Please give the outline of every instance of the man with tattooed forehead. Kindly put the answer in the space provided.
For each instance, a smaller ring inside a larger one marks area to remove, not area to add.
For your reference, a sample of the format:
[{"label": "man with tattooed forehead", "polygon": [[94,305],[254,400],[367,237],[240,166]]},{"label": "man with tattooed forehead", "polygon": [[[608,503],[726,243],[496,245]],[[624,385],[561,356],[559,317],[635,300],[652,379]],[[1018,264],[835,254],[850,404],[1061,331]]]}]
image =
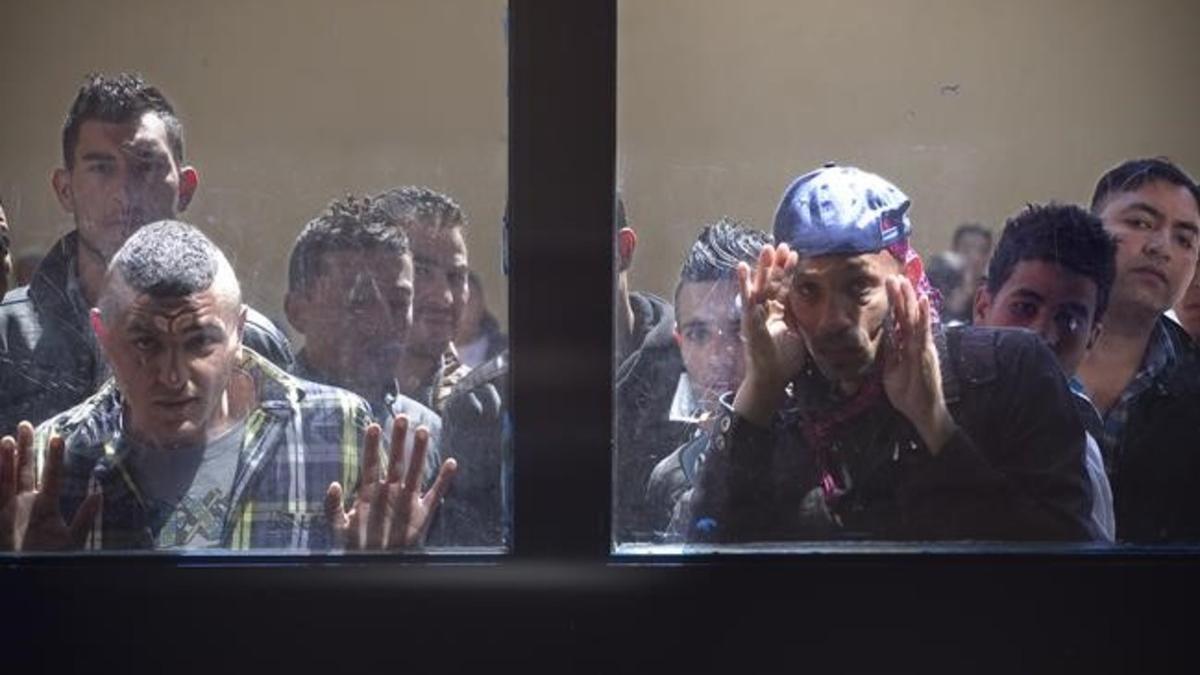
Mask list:
[{"label": "man with tattooed forehead", "polygon": [[774,225],[775,246],[764,247],[754,268],[744,264],[739,269],[746,375],[736,393],[723,399],[723,412],[692,491],[684,496],[672,529],[687,541],[712,543],[849,539],[1083,540],[1088,537],[1087,519],[1090,503],[1084,481],[1084,431],[1074,412],[1071,394],[1053,355],[1036,336],[1025,331],[966,328],[943,330],[919,256],[910,245],[909,198],[883,178],[854,168],[829,165],[795,179],[781,200]]}]

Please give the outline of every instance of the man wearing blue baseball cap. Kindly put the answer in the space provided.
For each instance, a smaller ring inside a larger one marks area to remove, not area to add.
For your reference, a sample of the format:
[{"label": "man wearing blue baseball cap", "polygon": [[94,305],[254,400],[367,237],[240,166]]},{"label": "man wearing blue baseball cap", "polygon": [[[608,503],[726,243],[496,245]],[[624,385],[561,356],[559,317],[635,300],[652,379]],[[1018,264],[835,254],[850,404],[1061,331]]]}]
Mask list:
[{"label": "man wearing blue baseball cap", "polygon": [[1084,479],[1084,431],[1074,411],[1070,390],[1054,356],[1034,334],[1023,331],[973,328],[941,329],[935,300],[916,252],[910,246],[909,198],[883,178],[854,168],[829,165],[797,178],[784,193],[774,224],[775,246],[764,247],[754,268],[739,266],[746,375],[732,400],[728,395],[695,487],[685,498],[672,527],[691,542],[725,542],[851,539],[1087,540],[1087,515],[1091,505]]}]

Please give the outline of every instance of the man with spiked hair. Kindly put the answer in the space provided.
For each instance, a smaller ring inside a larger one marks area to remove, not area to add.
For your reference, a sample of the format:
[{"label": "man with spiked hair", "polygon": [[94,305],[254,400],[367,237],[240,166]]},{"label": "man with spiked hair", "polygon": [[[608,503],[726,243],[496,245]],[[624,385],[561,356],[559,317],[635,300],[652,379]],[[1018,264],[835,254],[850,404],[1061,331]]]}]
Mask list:
[{"label": "man with spiked hair", "polygon": [[692,485],[699,459],[708,443],[721,395],[737,389],[744,375],[740,301],[737,275],[738,263],[753,264],[763,246],[770,244],[770,236],[725,216],[714,223],[703,227],[683,262],[674,294],[674,329],[664,336],[663,331],[652,332],[642,349],[631,358],[642,364],[642,369],[664,366],[672,361],[663,357],[664,348],[677,347],[683,365],[682,372],[658,375],[667,380],[655,388],[665,394],[644,408],[627,411],[634,426],[633,432],[622,436],[637,440],[633,447],[619,449],[634,454],[625,460],[640,463],[633,477],[638,482],[624,498],[644,500],[645,528],[654,539],[661,538],[681,494]]}]

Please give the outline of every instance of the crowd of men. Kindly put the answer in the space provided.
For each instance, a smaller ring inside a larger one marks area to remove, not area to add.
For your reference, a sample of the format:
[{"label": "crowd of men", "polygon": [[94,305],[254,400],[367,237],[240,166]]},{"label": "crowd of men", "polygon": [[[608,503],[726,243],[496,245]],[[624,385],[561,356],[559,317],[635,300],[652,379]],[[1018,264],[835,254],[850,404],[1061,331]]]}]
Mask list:
[{"label": "crowd of men", "polygon": [[[711,544],[819,540],[944,540],[1176,542],[1200,541],[1200,348],[1200,278],[1200,187],[1167,159],[1133,159],[1103,173],[1087,208],[1065,202],[1029,205],[1010,218],[996,240],[979,224],[957,230],[953,255],[931,259],[929,274],[912,243],[911,200],[888,178],[831,163],[793,179],[780,198],[771,234],[725,216],[703,226],[687,247],[671,302],[628,286],[638,240],[619,198],[614,211],[617,260],[616,401],[613,520],[615,541]],[[301,345],[242,299],[242,287],[224,251],[181,217],[200,188],[199,172],[185,161],[182,122],[161,91],[134,75],[88,76],[68,112],[52,188],[76,226],[43,254],[27,284],[6,290],[0,310],[0,550],[129,549],[376,549],[502,544],[509,540],[511,420],[507,407],[508,347],[468,261],[463,210],[447,195],[416,185],[337,199],[297,232],[289,256],[283,313]],[[0,204],[1,280],[10,272],[10,228]]]},{"label": "crowd of men", "polygon": [[[1008,219],[994,246],[991,232],[975,223],[956,230],[952,252],[926,269],[911,244],[910,199],[890,180],[857,168],[829,164],[793,179],[778,204],[771,236],[725,218],[703,228],[684,260],[672,304],[618,282],[618,342],[625,350],[617,372],[616,538],[622,542],[715,544],[820,540],[953,540],[1168,543],[1200,541],[1200,349],[1200,275],[1195,275],[1200,244],[1200,188],[1180,167],[1163,158],[1128,160],[1102,174],[1088,207],[1061,202],[1028,205]],[[635,238],[618,209],[617,244],[623,277],[630,266]]]},{"label": "crowd of men", "polygon": [[[4,293],[0,319],[0,550],[125,549],[390,549],[429,545],[500,546],[508,541],[506,348],[493,325],[489,334],[498,349],[477,354],[475,371],[458,360],[453,338],[462,328],[469,291],[464,212],[450,196],[415,185],[340,199],[298,231],[289,259],[285,314],[303,344],[298,350],[266,316],[243,303],[240,282],[224,253],[197,228],[180,220],[200,186],[199,173],[185,161],[182,121],[161,91],[134,74],[88,76],[70,107],[62,133],[62,166],[52,174],[54,194],[76,225],[42,257],[28,284]],[[10,227],[0,214],[0,237],[7,281]]]}]

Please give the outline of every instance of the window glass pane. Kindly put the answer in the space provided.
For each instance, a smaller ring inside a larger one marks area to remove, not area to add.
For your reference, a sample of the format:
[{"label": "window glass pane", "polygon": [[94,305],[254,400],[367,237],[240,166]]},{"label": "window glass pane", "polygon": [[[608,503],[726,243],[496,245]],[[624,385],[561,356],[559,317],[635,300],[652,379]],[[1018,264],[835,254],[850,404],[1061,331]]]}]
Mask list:
[{"label": "window glass pane", "polygon": [[[1200,538],[1200,514],[1193,506],[1200,470],[1194,459],[1200,375],[1193,335],[1200,335],[1189,287],[1197,259],[1199,140],[1194,131],[1196,52],[1190,46],[1196,8],[1180,2],[1098,3],[792,2],[765,0],[742,3],[625,0],[618,5],[618,279],[613,542],[618,551],[708,550],[709,545],[861,541],[1138,542],[1190,542]],[[740,261],[754,268],[764,239],[790,248],[774,251],[774,265],[743,301],[735,270]]]},{"label": "window glass pane", "polygon": [[[0,507],[21,510],[36,500],[61,509],[38,528],[0,531],[0,550],[89,548],[184,551],[321,551],[383,547],[407,550],[506,550],[508,543],[507,282],[502,268],[501,229],[507,186],[505,3],[500,1],[306,2],[294,3],[27,3],[6,9],[0,53],[4,124],[0,125],[0,185],[13,270],[0,314],[0,434],[15,434],[22,419],[37,427],[32,439],[6,441],[2,469],[10,477]],[[64,459],[59,460],[54,435],[65,439]]]}]

